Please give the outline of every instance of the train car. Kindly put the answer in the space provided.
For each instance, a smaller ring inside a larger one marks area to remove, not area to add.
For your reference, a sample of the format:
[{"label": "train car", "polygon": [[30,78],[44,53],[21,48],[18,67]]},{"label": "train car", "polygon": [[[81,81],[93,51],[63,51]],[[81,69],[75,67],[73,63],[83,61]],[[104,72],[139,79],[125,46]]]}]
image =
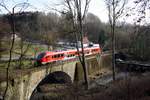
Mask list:
[{"label": "train car", "polygon": [[99,47],[93,47],[95,48],[91,48],[91,52],[92,54],[96,54],[101,52]]},{"label": "train car", "polygon": [[[36,60],[38,63],[39,64],[45,64],[58,61],[63,61],[71,59],[73,59],[79,56],[79,54],[83,54],[82,53],[82,49],[80,47],[79,49],[79,53],[78,52],[76,49],[69,50],[56,52],[52,51],[54,52],[48,52],[50,51],[43,52],[38,55]],[[95,54],[102,52],[101,51],[99,47],[91,47],[87,48],[84,48],[84,52],[85,56]]]},{"label": "train car", "polygon": [[66,60],[76,58],[77,55],[76,54],[77,50],[73,49],[75,50],[70,50],[64,51],[65,57],[64,55],[64,60]]},{"label": "train car", "polygon": [[63,60],[64,58],[64,53],[62,52],[50,52],[46,51],[48,52],[43,52],[38,55],[36,60],[38,60],[36,61],[40,64],[44,64],[57,61],[59,60]]}]

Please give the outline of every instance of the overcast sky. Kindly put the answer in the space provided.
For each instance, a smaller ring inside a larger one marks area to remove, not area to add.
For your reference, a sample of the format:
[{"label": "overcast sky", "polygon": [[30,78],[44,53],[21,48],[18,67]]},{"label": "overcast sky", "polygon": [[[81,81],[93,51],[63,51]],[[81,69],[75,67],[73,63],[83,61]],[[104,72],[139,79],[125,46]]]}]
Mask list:
[{"label": "overcast sky", "polygon": [[[30,7],[26,10],[31,11],[29,10],[36,11],[40,11],[47,12],[51,10],[47,7],[49,6],[50,7],[54,7],[56,3],[57,4],[60,4],[61,0],[28,0],[28,2],[33,6],[31,7]],[[100,18],[101,21],[106,22],[108,21],[107,12],[106,13],[107,9],[106,11],[105,6],[104,0],[91,0],[91,2],[89,8],[89,12],[90,12],[96,15]],[[11,9],[15,4],[20,3],[24,0],[5,0],[7,1],[6,4],[9,9]],[[1,9],[1,13],[5,13],[7,12],[3,9]]]},{"label": "overcast sky", "polygon": [[[104,0],[91,0],[90,4],[89,9],[88,11],[96,15],[100,18],[101,21],[106,22],[108,21],[107,12],[105,5]],[[29,0],[29,3],[30,1],[32,5],[33,5],[41,11],[45,11],[46,12],[50,10],[46,5],[53,6],[55,6],[55,4],[60,4],[61,2],[61,0]]]},{"label": "overcast sky", "polygon": [[[55,4],[60,4],[62,0],[27,0],[32,6],[27,9],[29,11],[36,11],[49,12],[50,10],[50,8],[48,7],[50,7],[54,8],[53,7],[57,5]],[[88,11],[98,16],[102,22],[107,22],[108,20],[108,15],[106,7],[104,0],[91,0],[90,4],[89,9]],[[15,4],[20,3],[23,1],[26,1],[24,0],[6,0],[6,4],[9,9],[11,9]],[[125,18],[124,20],[128,22],[128,23],[132,23],[134,18],[132,17],[128,18]],[[135,0],[129,0],[128,8],[130,5],[130,7],[133,6],[133,1]],[[6,13],[6,11],[0,7],[0,13]],[[149,22],[150,22],[149,18],[148,16],[146,21]],[[150,13],[150,12],[148,12],[147,14],[149,17]],[[121,19],[123,22],[123,18]],[[138,16],[133,16],[136,17]]]}]

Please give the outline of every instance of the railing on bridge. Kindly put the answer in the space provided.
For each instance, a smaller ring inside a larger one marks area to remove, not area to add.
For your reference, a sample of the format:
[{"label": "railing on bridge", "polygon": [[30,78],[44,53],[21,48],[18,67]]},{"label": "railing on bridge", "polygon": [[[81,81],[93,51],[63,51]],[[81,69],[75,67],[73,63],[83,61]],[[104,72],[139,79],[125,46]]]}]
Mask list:
[{"label": "railing on bridge", "polygon": [[134,60],[130,60],[126,61],[120,59],[116,59],[116,64],[121,65],[126,65],[124,66],[119,66],[119,68],[124,67],[126,67],[122,69],[126,69],[128,71],[140,71],[141,72],[150,71],[150,63],[142,62]]}]

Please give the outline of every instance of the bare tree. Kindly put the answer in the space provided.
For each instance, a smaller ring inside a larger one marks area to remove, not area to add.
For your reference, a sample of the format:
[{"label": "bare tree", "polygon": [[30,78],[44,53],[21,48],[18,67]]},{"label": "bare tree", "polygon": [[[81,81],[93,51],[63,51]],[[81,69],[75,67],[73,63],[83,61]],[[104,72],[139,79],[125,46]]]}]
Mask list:
[{"label": "bare tree", "polygon": [[[26,31],[24,30],[27,29],[25,30],[30,30],[28,26],[23,24],[24,28],[24,29],[21,30],[25,32],[22,32],[20,33],[20,37],[21,35],[19,43],[20,49],[19,55],[20,55],[19,59],[19,63],[18,67],[20,70],[22,65],[23,59],[26,55],[27,52],[31,46],[31,43],[27,43],[23,37],[23,33],[24,35]],[[25,26],[26,26],[27,27],[25,27]]]},{"label": "bare tree", "polygon": [[[85,87],[88,88],[88,75],[87,66],[84,53],[83,40],[83,34],[84,36],[83,29],[83,23],[85,22],[83,22],[88,10],[89,4],[91,0],[83,0],[85,1],[81,0],[64,0],[64,5],[65,7],[62,13],[64,14],[68,14],[69,18],[69,19],[72,23],[72,26],[71,24],[73,31],[72,29],[72,33],[73,33],[75,37],[76,45],[79,57],[79,59],[83,68],[84,74],[85,83]],[[81,41],[81,53],[79,52],[79,48],[78,41]]]},{"label": "bare tree", "polygon": [[[135,10],[138,15],[137,22],[136,23],[141,23],[145,19],[147,14],[146,13],[148,13],[147,11],[150,10],[150,0],[135,0],[133,1],[135,5],[132,9],[131,11]],[[147,22],[143,24],[146,24]],[[137,12],[138,12],[138,13]],[[149,22],[149,21],[148,22]]]},{"label": "bare tree", "polygon": [[18,7],[20,8],[18,12],[22,12],[25,8],[26,9],[29,4],[25,2],[16,4],[13,6],[11,10],[9,10],[9,9],[5,3],[5,0],[1,0],[0,5],[0,7],[4,8],[8,13],[10,16],[8,20],[10,21],[10,24],[12,32],[12,40],[9,52],[9,59],[8,64],[6,70],[6,79],[7,81],[6,88],[3,95],[3,99],[5,100],[6,96],[6,95],[8,88],[9,82],[8,84],[9,80],[9,69],[12,58],[12,52],[14,47],[15,37],[15,33],[16,35],[15,30],[15,23],[14,18],[15,12],[15,8],[19,8]]},{"label": "bare tree", "polygon": [[50,50],[50,45],[52,47],[54,44],[56,40],[56,35],[57,31],[56,33],[57,27],[56,29],[58,17],[57,14],[53,13],[48,13],[50,14],[46,15],[42,13],[38,15],[38,21],[37,19],[39,26],[39,32],[42,38],[42,42],[43,42],[47,45],[47,49]]},{"label": "bare tree", "polygon": [[134,59],[142,61],[144,60],[144,61],[148,60],[148,56],[145,56],[149,54],[149,35],[148,37],[149,27],[150,23],[148,18],[149,16],[150,15],[146,13],[149,13],[150,9],[149,4],[150,6],[150,0],[134,0],[130,3],[133,3],[133,6],[132,7],[128,7],[130,8],[130,12],[128,12],[127,17],[133,16],[130,18],[134,18],[133,20],[134,24],[134,28],[133,26],[132,29],[133,31],[129,34],[131,34],[130,40],[131,40],[129,51],[129,53],[133,55]]},{"label": "bare tree", "polygon": [[115,37],[116,39],[115,34],[116,23],[119,18],[120,16],[121,18],[121,14],[122,15],[124,11],[125,5],[127,2],[127,0],[105,0],[106,5],[108,10],[109,23],[110,23],[111,30],[112,44],[112,66],[113,76],[113,80],[115,80],[115,46],[116,42],[115,44]]}]

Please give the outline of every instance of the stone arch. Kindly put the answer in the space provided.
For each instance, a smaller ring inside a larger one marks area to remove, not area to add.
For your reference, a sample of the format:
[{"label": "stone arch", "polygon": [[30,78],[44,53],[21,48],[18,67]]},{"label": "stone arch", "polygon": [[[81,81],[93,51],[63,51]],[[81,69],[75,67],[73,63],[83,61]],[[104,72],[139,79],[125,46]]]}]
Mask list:
[{"label": "stone arch", "polygon": [[39,84],[40,85],[46,83],[71,83],[71,77],[66,73],[62,71],[58,71],[51,73],[48,75],[43,79],[42,80]]},{"label": "stone arch", "polygon": [[54,72],[48,74],[50,75],[48,75],[42,79],[36,87],[32,92],[30,98],[31,99],[34,93],[37,91],[38,87],[39,86],[44,84],[45,83],[60,83],[58,84],[70,83],[68,84],[72,83],[71,77],[66,73],[62,71],[56,71]]}]

